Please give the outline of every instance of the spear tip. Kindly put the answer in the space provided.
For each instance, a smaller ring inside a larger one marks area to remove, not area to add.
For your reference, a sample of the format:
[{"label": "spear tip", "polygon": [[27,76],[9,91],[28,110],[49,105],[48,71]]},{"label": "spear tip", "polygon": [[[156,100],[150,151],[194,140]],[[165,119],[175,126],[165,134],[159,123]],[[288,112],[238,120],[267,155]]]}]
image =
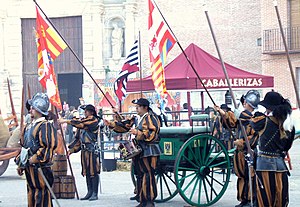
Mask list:
[{"label": "spear tip", "polygon": [[208,11],[207,4],[203,4],[203,8],[206,13]]},{"label": "spear tip", "polygon": [[274,0],[273,3],[274,7],[276,7],[278,5],[277,0]]}]

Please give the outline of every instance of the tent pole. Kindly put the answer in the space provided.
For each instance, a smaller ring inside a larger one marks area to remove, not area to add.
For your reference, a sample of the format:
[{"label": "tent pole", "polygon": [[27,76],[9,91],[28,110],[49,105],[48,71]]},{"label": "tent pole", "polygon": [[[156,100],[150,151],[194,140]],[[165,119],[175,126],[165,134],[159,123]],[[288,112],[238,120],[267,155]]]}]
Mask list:
[{"label": "tent pole", "polygon": [[142,70],[141,55],[141,43],[140,39],[141,40],[140,36],[140,32],[139,30],[139,35],[138,40],[139,38],[138,42],[139,40],[139,52],[138,50],[139,54],[139,63],[140,69],[139,67],[140,73],[140,98],[142,98],[142,90],[143,92],[142,85]]},{"label": "tent pole", "polygon": [[190,93],[188,90],[187,94],[187,98],[188,112],[188,116],[190,127],[192,124],[190,117],[192,112],[191,109],[191,100]]},{"label": "tent pole", "polygon": [[202,113],[204,113],[204,109],[205,111],[204,106],[204,93],[202,90],[200,94],[201,96],[201,101]]}]

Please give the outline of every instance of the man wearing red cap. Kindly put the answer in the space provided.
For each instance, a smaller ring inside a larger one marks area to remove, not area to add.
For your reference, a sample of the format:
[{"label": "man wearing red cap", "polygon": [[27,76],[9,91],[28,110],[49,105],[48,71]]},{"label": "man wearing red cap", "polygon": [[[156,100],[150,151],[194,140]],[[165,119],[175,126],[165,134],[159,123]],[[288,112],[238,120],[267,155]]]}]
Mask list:
[{"label": "man wearing red cap", "polygon": [[84,111],[85,115],[85,118],[79,119],[75,119],[70,120],[62,119],[59,120],[60,123],[65,123],[70,124],[77,128],[77,131],[74,140],[70,143],[69,148],[68,155],[81,151],[81,155],[82,175],[86,176],[86,180],[87,186],[88,191],[85,197],[81,198],[81,200],[88,200],[92,201],[98,199],[98,193],[99,179],[100,169],[99,154],[97,148],[97,143],[96,145],[97,140],[99,124],[99,117],[98,117],[94,106],[89,104],[81,107]]}]

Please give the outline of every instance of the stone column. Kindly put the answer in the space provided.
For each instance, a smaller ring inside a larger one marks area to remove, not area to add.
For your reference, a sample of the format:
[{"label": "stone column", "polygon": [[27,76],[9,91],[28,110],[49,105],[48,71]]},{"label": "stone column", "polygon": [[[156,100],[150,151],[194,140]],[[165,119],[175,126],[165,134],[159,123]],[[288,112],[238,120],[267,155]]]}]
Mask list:
[{"label": "stone column", "polygon": [[5,67],[5,63],[4,46],[5,39],[4,30],[5,14],[4,10],[0,10],[0,38],[1,36],[0,41],[0,65],[1,71],[5,68],[4,65]]},{"label": "stone column", "polygon": [[[102,22],[102,16],[104,11],[103,0],[93,0],[87,8],[82,16],[83,18],[83,61],[85,66],[90,73],[94,79],[99,79],[103,78],[101,72],[103,64],[102,55],[102,32],[103,34],[102,27],[103,29]],[[82,92],[83,97],[86,103],[94,104],[94,90],[95,84],[90,77],[85,71],[83,74],[83,80],[84,80]]]},{"label": "stone column", "polygon": [[104,5],[101,3],[96,4],[92,5],[92,18],[94,27],[93,28],[92,32],[93,52],[93,64],[92,75],[96,77],[97,79],[102,78],[103,74],[102,75],[103,69],[103,56],[102,52],[103,48],[103,23]]},{"label": "stone column", "polygon": [[6,62],[5,49],[5,23],[6,19],[5,10],[0,10],[0,85],[0,96],[4,98],[1,98],[0,101],[0,107],[2,115],[6,118],[6,114],[9,113],[7,105],[8,101],[8,93],[6,79],[8,76],[8,74],[5,62]]},{"label": "stone column", "polygon": [[125,58],[128,54],[128,52],[131,48],[133,45],[134,41],[137,37],[136,38],[137,33],[135,33],[135,19],[134,14],[135,16],[137,8],[136,1],[134,0],[127,0],[125,4],[124,2],[125,14],[125,47],[124,49],[126,52]]}]

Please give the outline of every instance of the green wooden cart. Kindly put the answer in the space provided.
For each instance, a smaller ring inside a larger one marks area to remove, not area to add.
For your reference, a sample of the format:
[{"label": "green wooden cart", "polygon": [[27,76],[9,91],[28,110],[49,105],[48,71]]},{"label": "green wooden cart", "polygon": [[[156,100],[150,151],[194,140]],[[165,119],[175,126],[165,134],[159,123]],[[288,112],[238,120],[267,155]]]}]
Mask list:
[{"label": "green wooden cart", "polygon": [[[156,175],[158,194],[155,202],[164,202],[170,200],[179,193],[182,198],[189,204],[192,206],[209,206],[217,202],[223,195],[227,188],[230,178],[230,173],[232,166],[231,158],[233,154],[233,150],[227,151],[224,145],[216,138],[211,135],[211,130],[207,122],[203,126],[183,127],[162,127],[160,130],[160,145],[163,150],[163,154],[160,156],[160,160],[157,168]],[[203,121],[209,117],[202,115],[193,118],[198,121]],[[132,171],[133,184],[135,184],[135,178]]]}]

